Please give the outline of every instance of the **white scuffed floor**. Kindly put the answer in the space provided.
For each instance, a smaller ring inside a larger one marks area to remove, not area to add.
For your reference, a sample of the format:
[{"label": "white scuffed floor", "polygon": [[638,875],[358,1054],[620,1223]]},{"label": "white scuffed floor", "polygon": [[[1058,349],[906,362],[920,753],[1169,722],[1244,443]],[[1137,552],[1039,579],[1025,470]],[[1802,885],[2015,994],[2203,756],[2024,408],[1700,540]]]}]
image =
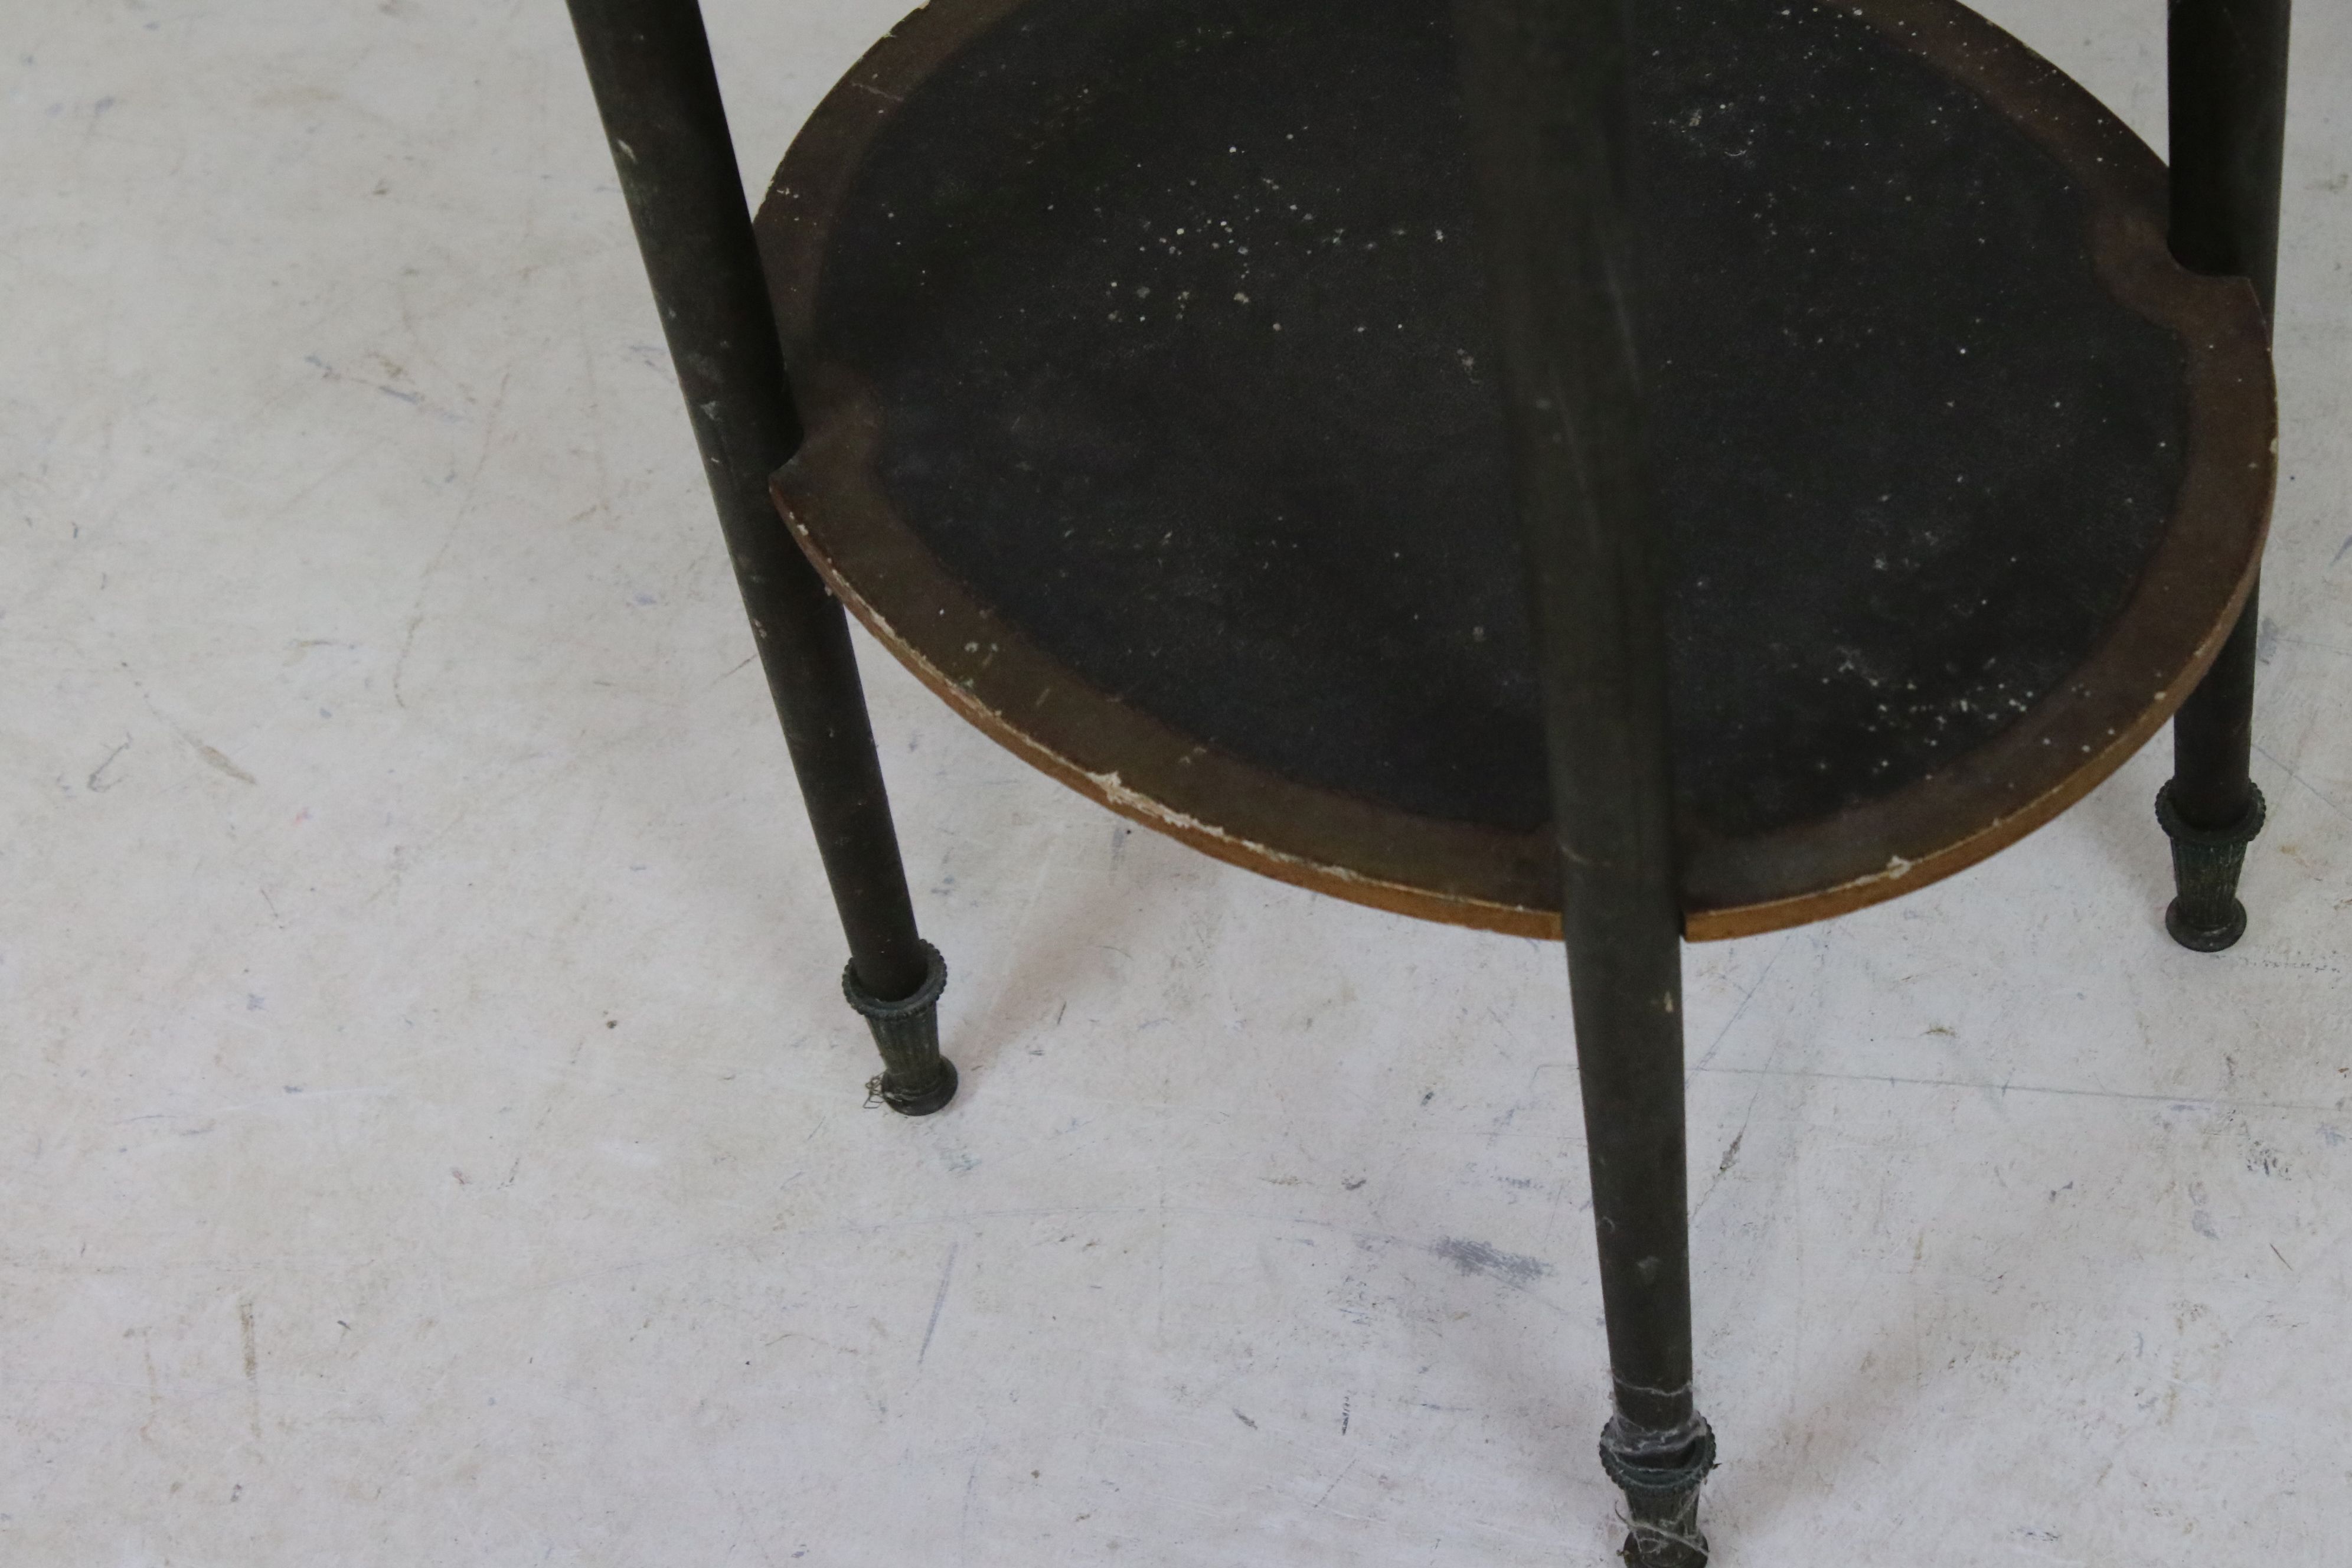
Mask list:
[{"label": "white scuffed floor", "polygon": [[[0,1562],[67,1565],[1603,1564],[1616,1501],[1592,1458],[1605,1389],[1564,983],[1557,951],[1391,919],[1266,883],[1123,826],[999,752],[877,657],[866,664],[923,921],[954,964],[945,1019],[964,1095],[929,1122],[859,1109],[871,1049],[835,990],[841,953],[561,5],[426,0],[296,7],[257,0],[17,0],[0,31]],[[2265,606],[2259,774],[2273,813],[2246,874],[2253,931],[2227,956],[2188,955],[2162,936],[2161,748],[2018,851],[1895,907],[1688,956],[1701,1396],[1724,1442],[1706,1514],[1723,1564],[2317,1563],[2336,1560],[2352,1500],[2352,697],[2351,14],[2309,4],[2299,17],[2283,310],[2284,482]],[[713,0],[712,25],[753,184],[820,93],[893,15],[873,0]],[[2139,0],[2003,0],[1994,14],[2159,136],[2162,7]]]}]

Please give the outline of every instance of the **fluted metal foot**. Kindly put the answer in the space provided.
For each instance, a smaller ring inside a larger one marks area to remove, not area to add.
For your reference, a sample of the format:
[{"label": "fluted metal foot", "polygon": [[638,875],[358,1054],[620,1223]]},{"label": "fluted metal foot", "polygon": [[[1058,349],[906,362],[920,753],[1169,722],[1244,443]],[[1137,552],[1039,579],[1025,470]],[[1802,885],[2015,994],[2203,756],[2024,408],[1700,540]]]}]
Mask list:
[{"label": "fluted metal foot", "polygon": [[1700,1487],[1716,1462],[1715,1436],[1705,1419],[1695,1415],[1685,1426],[1668,1433],[1640,1432],[1613,1418],[1602,1434],[1599,1450],[1605,1472],[1625,1492],[1630,1531],[1622,1546],[1623,1561],[1633,1568],[1704,1568],[1709,1560],[1708,1544],[1696,1521]]},{"label": "fluted metal foot", "polygon": [[2177,896],[2166,911],[2166,929],[2177,942],[2194,951],[2210,952],[2227,949],[2240,940],[2247,926],[2247,912],[2236,895],[2247,847],[2260,833],[2266,820],[2266,803],[2256,787],[2246,813],[2237,824],[2219,829],[2200,829],[2183,821],[2174,805],[2172,784],[2167,783],[2157,797],[2156,815],[2171,843]]},{"label": "fluted metal foot", "polygon": [[914,994],[891,1002],[872,996],[859,983],[853,966],[844,969],[843,991],[851,1006],[865,1017],[884,1063],[884,1071],[867,1082],[868,1104],[880,1103],[904,1115],[919,1116],[937,1112],[953,1099],[959,1085],[957,1070],[940,1052],[937,1007],[948,976],[944,957],[929,942],[921,944],[928,963],[925,979]]}]

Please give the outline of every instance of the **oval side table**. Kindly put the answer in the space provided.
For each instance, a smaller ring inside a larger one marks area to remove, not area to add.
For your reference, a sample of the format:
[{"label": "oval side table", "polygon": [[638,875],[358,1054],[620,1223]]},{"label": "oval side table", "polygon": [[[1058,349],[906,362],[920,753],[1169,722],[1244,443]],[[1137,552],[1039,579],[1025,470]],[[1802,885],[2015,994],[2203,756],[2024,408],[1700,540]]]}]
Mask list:
[{"label": "oval side table", "polygon": [[1627,1496],[1632,1563],[1704,1563],[1696,1504],[1716,1443],[1692,1396],[1678,945],[1824,920],[1928,884],[2022,838],[2104,779],[2177,713],[2178,774],[2158,803],[2176,858],[2175,938],[2207,950],[2238,940],[2237,870],[2263,813],[2246,770],[2252,598],[2275,473],[2267,310],[2275,262],[2286,0],[2175,0],[2172,170],[2056,69],[1953,0],[934,0],[875,47],[808,121],[751,227],[693,0],[571,0],[578,30],[852,954],[843,985],[882,1050],[874,1096],[912,1115],[942,1109],[958,1087],[937,1040],[945,960],[917,933],[842,612],[998,742],[1108,807],[1235,865],[1388,910],[1567,942],[1616,1400],[1601,1461]]}]

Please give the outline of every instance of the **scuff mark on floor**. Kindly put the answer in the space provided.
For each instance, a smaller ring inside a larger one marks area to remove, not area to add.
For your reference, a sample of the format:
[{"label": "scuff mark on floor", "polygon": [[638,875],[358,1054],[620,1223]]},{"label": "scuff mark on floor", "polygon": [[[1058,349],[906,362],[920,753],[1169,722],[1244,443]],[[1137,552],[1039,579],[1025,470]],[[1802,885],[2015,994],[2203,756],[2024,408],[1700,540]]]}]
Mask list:
[{"label": "scuff mark on floor", "polygon": [[1447,1237],[1430,1246],[1431,1254],[1452,1263],[1465,1276],[1482,1274],[1516,1285],[1526,1285],[1552,1272],[1550,1264],[1532,1258],[1504,1252],[1485,1242]]}]

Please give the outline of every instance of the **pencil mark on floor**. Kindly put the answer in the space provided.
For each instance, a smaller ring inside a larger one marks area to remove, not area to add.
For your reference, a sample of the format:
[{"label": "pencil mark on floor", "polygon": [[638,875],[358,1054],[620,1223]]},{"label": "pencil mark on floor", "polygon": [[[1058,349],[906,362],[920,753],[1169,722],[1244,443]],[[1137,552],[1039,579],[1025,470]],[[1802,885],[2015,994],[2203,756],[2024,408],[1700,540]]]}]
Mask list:
[{"label": "pencil mark on floor", "polygon": [[2280,768],[2289,779],[2307,792],[2339,816],[2352,821],[2352,813],[2305,780],[2295,769],[2259,745],[2252,745],[2252,750]]},{"label": "pencil mark on floor", "polygon": [[125,741],[112,749],[96,768],[86,777],[86,787],[92,793],[103,793],[121,781],[105,777],[121,755],[131,746],[131,740],[126,736]]},{"label": "pencil mark on floor", "polygon": [[968,1476],[960,1518],[958,1549],[960,1562],[969,1562],[972,1516],[976,1500],[978,1475],[987,1453],[984,1448],[972,1461]]},{"label": "pencil mark on floor", "polygon": [[2204,1110],[2293,1111],[2326,1113],[2343,1109],[2340,1104],[2213,1099],[2183,1095],[2002,1082],[1986,1082],[1864,1072],[1847,1072],[1762,1067],[1732,1067],[1696,1069],[1727,1075],[1876,1083],[1896,1086],[1962,1089],[2000,1095],[2034,1094],[2142,1103]]},{"label": "pencil mark on floor", "polygon": [[1357,1467],[1360,1460],[1352,1458],[1348,1465],[1325,1490],[1315,1505],[1317,1510],[1321,1510],[1328,1502],[1329,1498],[1338,1488]]},{"label": "pencil mark on floor", "polygon": [[184,732],[183,736],[207,764],[228,776],[249,785],[257,784],[257,779],[217,749],[204,742]]},{"label": "pencil mark on floor", "polygon": [[1790,938],[1784,936],[1780,943],[1776,945],[1755,982],[1744,992],[1738,1004],[1707,1047],[1700,1056],[1695,1070],[1703,1069],[1710,1063],[1755,996],[1769,979],[1780,958],[1786,950]]},{"label": "pencil mark on floor", "polygon": [[250,1430],[257,1441],[262,1436],[257,1375],[258,1363],[256,1319],[253,1302],[250,1299],[241,1299],[237,1304],[241,1333],[243,1372],[247,1384]]},{"label": "pencil mark on floor", "polygon": [[257,784],[257,780],[220,751],[205,742],[187,728],[167,715],[155,702],[143,685],[134,678],[132,683],[145,707],[155,719],[168,727],[206,763],[226,775],[249,785]]},{"label": "pencil mark on floor", "polygon": [[939,1323],[950,1286],[953,1268],[961,1245],[960,1241],[951,1243],[942,1272],[924,1338],[918,1357],[918,1366],[921,1366]]}]

